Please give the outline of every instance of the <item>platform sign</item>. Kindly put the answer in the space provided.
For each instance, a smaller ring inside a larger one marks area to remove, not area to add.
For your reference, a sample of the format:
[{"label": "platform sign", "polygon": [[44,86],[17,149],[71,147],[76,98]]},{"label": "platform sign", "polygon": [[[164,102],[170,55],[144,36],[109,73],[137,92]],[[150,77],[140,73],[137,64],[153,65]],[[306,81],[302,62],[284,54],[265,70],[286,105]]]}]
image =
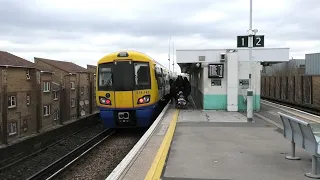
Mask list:
[{"label": "platform sign", "polygon": [[[244,47],[248,47],[249,43],[249,36],[237,36],[237,47],[240,48]],[[254,35],[253,38],[253,47],[264,47],[264,35]]]},{"label": "platform sign", "polygon": [[255,35],[253,39],[254,43],[253,42],[253,47],[264,47],[264,35]]},{"label": "platform sign", "polygon": [[238,49],[240,47],[248,47],[248,36],[237,36],[237,45]]},{"label": "platform sign", "polygon": [[209,64],[208,67],[208,77],[211,78],[223,78],[224,70],[224,64]]}]

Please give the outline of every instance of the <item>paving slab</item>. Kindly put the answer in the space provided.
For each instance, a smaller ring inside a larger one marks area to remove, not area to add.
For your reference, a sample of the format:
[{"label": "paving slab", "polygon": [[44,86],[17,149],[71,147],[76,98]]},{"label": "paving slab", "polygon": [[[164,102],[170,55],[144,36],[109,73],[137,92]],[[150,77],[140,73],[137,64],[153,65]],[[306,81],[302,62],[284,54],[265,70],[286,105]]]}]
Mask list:
[{"label": "paving slab", "polygon": [[258,117],[254,117],[256,123],[246,123],[246,118],[245,113],[234,113],[219,111],[199,111],[192,113],[187,110],[180,112],[178,121],[166,165],[164,168],[163,180],[167,179],[192,179],[196,180],[203,179],[226,179],[249,180],[290,180],[298,180],[311,179],[304,176],[305,173],[311,171],[311,156],[298,146],[295,153],[302,158],[298,161],[291,161],[284,158],[290,153],[290,142],[284,138],[279,129],[273,125],[263,120]]}]

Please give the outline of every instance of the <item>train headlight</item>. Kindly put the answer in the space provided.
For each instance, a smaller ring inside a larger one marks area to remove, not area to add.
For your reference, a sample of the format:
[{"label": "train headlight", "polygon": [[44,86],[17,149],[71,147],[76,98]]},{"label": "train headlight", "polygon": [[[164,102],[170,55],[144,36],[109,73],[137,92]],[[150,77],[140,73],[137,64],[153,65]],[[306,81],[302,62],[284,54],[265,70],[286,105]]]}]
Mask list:
[{"label": "train headlight", "polygon": [[100,95],[99,99],[100,103],[106,105],[111,105],[111,100],[104,97],[101,97]]},{"label": "train headlight", "polygon": [[142,97],[138,99],[137,105],[138,104],[143,104],[151,102],[150,101],[150,95],[146,95]]}]

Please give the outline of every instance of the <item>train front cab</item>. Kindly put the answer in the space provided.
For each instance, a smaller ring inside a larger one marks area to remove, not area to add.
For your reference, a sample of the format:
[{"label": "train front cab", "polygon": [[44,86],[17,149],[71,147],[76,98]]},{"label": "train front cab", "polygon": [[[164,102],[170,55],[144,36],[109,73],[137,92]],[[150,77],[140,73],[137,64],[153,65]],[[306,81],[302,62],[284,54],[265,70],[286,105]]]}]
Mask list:
[{"label": "train front cab", "polygon": [[118,128],[141,127],[148,127],[153,122],[154,114],[157,109],[158,93],[151,89],[157,89],[156,84],[152,83],[152,77],[154,77],[154,71],[151,71],[152,64],[147,61],[121,60],[115,60],[117,61],[100,64],[98,66],[98,71],[97,86],[98,90],[96,95],[101,117],[105,128]]}]

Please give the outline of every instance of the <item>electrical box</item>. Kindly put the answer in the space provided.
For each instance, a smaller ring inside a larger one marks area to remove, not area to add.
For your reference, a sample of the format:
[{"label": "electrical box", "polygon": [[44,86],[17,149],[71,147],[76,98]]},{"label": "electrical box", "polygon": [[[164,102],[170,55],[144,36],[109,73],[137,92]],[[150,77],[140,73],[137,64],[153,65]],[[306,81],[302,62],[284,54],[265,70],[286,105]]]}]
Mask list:
[{"label": "electrical box", "polygon": [[239,79],[239,87],[242,89],[248,89],[249,87],[249,79]]},{"label": "electrical box", "polygon": [[221,86],[221,80],[219,79],[211,79],[211,86]]}]

